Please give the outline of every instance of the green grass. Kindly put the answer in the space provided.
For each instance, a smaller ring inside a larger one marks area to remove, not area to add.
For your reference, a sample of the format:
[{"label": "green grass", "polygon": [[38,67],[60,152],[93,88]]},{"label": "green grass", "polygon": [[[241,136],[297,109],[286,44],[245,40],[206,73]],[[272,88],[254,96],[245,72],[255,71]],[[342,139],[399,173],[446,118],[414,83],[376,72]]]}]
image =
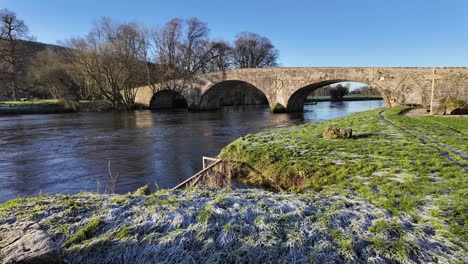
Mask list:
[{"label": "green grass", "polygon": [[177,205],[178,203],[178,201],[172,197],[168,198],[160,196],[162,195],[155,194],[153,195],[145,202],[145,206],[150,206],[154,207],[163,206],[168,206]]},{"label": "green grass", "polygon": [[9,115],[14,114],[39,114],[60,113],[75,112],[79,110],[84,111],[98,112],[107,111],[111,110],[112,106],[110,103],[103,100],[92,101],[86,100],[81,100],[78,104],[72,103],[66,103],[66,102],[54,99],[45,99],[43,100],[19,101],[6,101],[0,102],[0,114],[5,114]]},{"label": "green grass", "polygon": [[0,114],[34,114],[61,113],[70,112],[71,110],[66,107],[63,103],[58,100],[54,100],[44,100],[20,101],[12,101],[0,102]]},{"label": "green grass", "polygon": [[424,120],[442,125],[448,127],[457,131],[465,135],[468,135],[468,118],[464,117],[453,117],[449,116],[445,117],[439,116],[425,116],[423,117],[414,117],[417,119]]},{"label": "green grass", "polygon": [[150,189],[149,189],[148,185],[143,185],[145,186],[141,187],[135,191],[133,195],[137,196],[142,195],[150,195],[151,193]]},{"label": "green grass", "polygon": [[454,148],[468,153],[468,118],[464,117],[443,117],[439,116],[435,117],[431,116],[417,116],[413,117],[402,115],[400,113],[402,109],[400,108],[386,110],[385,116],[403,127],[411,129],[428,137]]},{"label": "green grass", "polygon": [[207,223],[211,215],[211,213],[212,205],[207,203],[203,209],[198,214],[198,218],[201,223]]},{"label": "green grass", "polygon": [[109,199],[109,202],[119,204],[124,204],[124,203],[129,201],[132,197],[132,195],[128,193],[124,195],[118,195],[113,197]]},{"label": "green grass", "polygon": [[125,224],[115,236],[115,239],[121,240],[122,239],[129,237],[131,233],[131,229],[132,230],[130,226],[126,225]]},{"label": "green grass", "polygon": [[[9,105],[13,105],[11,106],[18,105],[39,105],[44,104],[42,105],[59,104],[61,100],[57,99],[39,99],[37,100],[17,101],[0,101],[0,104]],[[100,101],[84,100],[80,100],[79,103],[93,103],[95,102],[100,103],[104,103],[107,102],[102,100]]]},{"label": "green grass", "polygon": [[58,104],[60,101],[57,99],[42,99],[40,100],[19,101],[0,101],[0,104],[7,105],[15,106],[16,105],[43,105]]},{"label": "green grass", "polygon": [[[225,147],[220,155],[224,159],[248,163],[253,169],[243,165],[236,167],[234,162],[236,181],[277,191],[271,192],[259,189],[210,189],[198,186],[182,191],[161,190],[148,196],[146,187],[137,195],[98,195],[87,193],[19,198],[0,204],[0,222],[15,222],[36,221],[42,228],[61,237],[63,257],[73,262],[111,263],[126,259],[142,263],[154,262],[154,256],[164,263],[183,262],[190,258],[195,262],[293,262],[314,262],[364,263],[383,259],[391,263],[434,262],[452,263],[466,258],[468,215],[467,209],[468,185],[465,171],[429,145],[423,145],[419,139],[382,119],[378,114],[384,109],[359,113],[336,119],[246,136]],[[323,128],[330,127],[353,127],[355,138],[347,140],[322,138]],[[418,123],[399,115],[402,108],[385,110],[385,115],[400,125],[423,132],[423,128],[411,126]],[[448,121],[445,127],[456,127]],[[446,134],[447,141],[455,134]]]},{"label": "green grass", "polygon": [[462,133],[465,135],[468,135],[468,119],[465,117],[447,117],[436,116],[432,117],[424,117],[436,123],[449,127]]},{"label": "green grass", "polygon": [[0,218],[3,218],[7,216],[7,212],[19,208],[24,205],[25,201],[25,198],[17,198],[8,201],[4,203],[0,204]]},{"label": "green grass", "polygon": [[[29,212],[33,209],[37,214],[34,219],[43,229],[57,236],[57,243],[61,243],[61,255],[71,263],[106,263],[127,262],[150,263],[155,261],[167,263],[181,263],[189,259],[196,263],[223,263],[228,260],[234,263],[285,263],[296,262],[305,263],[314,262],[323,263],[325,259],[330,263],[366,263],[381,258],[393,263],[426,263],[437,259],[444,263],[450,263],[458,259],[467,259],[462,243],[454,244],[444,237],[457,241],[453,233],[448,231],[440,217],[430,222],[448,234],[442,236],[425,233],[428,223],[420,223],[407,216],[392,216],[384,209],[353,193],[320,193],[309,191],[299,194],[287,194],[270,192],[258,189],[241,189],[235,190],[200,188],[190,190],[157,192],[157,194],[136,196],[126,195],[122,204],[115,203],[117,195],[99,195],[84,193],[76,195],[59,195],[30,197],[20,201],[16,200],[0,205],[6,212],[5,218],[0,218],[0,222],[23,223],[29,221]],[[429,211],[449,205],[452,201],[448,198],[437,201]],[[68,209],[77,207],[78,213],[68,214]],[[440,209],[442,215],[446,214],[446,210]],[[460,199],[465,196],[459,192]]]},{"label": "green grass", "polygon": [[[259,186],[276,191],[299,192],[311,190],[327,193],[356,193],[375,204],[383,207],[396,216],[402,213],[408,214],[417,221],[429,221],[433,217],[427,207],[431,204],[443,200],[451,201],[437,207],[441,214],[436,217],[443,222],[436,228],[442,236],[447,231],[456,236],[456,240],[466,241],[468,237],[466,226],[468,215],[466,199],[468,192],[466,172],[452,161],[442,156],[436,149],[422,144],[419,139],[390,124],[379,116],[379,110],[373,110],[327,121],[251,135],[240,138],[223,149],[219,156],[223,159],[244,162],[254,169],[248,169],[244,166],[237,167],[238,172],[236,180],[244,184]],[[435,128],[427,121],[399,115],[403,108],[385,110],[385,115],[399,124],[429,135],[436,135],[437,139],[462,149],[468,147],[465,136],[445,126]],[[323,139],[321,133],[328,126],[353,128],[354,138],[350,140],[340,139]]]},{"label": "green grass", "polygon": [[95,217],[91,219],[89,223],[79,230],[65,241],[62,247],[67,248],[75,244],[83,242],[85,240],[89,239],[95,235],[100,227],[105,223],[98,217]]}]

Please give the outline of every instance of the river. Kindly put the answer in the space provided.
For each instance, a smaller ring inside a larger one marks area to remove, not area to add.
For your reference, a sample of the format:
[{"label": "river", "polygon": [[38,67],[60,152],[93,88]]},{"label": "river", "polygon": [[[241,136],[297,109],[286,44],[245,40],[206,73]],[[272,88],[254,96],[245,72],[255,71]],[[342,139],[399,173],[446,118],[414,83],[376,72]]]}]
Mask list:
[{"label": "river", "polygon": [[239,137],[251,133],[338,117],[365,110],[384,107],[383,101],[350,101],[348,102],[320,102],[315,105],[306,105],[304,113],[290,114],[270,114],[267,106],[247,106],[225,107],[219,112],[189,112],[185,110],[174,110],[162,112],[140,111],[128,113],[78,113],[47,115],[34,115],[0,116],[0,202],[16,197],[35,195],[39,193],[77,193],[81,191],[109,191],[111,185],[109,171],[116,179],[116,193],[126,193],[147,184],[154,190],[156,186],[169,189],[201,169],[201,156],[216,156],[223,147]]}]

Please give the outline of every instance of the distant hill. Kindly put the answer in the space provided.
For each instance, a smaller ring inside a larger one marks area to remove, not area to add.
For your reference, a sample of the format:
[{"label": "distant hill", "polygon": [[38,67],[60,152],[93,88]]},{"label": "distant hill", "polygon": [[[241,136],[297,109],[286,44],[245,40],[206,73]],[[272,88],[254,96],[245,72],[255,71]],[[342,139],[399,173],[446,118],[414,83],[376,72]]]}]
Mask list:
[{"label": "distant hill", "polygon": [[[38,53],[48,48],[56,50],[65,50],[66,48],[57,45],[47,44],[39,42],[31,41],[18,41],[18,53],[21,59],[22,63],[20,63],[19,68],[18,85],[17,98],[33,96],[36,97],[41,97],[41,94],[32,94],[30,88],[34,85],[27,79],[27,66],[35,56]],[[0,68],[0,101],[11,99],[11,91],[8,90],[8,80],[7,76],[4,71]],[[4,52],[7,44],[7,41],[3,39],[0,39],[0,52]]]}]

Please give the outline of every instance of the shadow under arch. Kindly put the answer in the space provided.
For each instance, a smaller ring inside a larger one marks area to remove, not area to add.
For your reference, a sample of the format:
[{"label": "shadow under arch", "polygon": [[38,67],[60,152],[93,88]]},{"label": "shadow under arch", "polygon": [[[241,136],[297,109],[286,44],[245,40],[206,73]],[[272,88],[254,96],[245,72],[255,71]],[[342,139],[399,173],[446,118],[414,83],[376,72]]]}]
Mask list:
[{"label": "shadow under arch", "polygon": [[[316,90],[328,85],[343,82],[356,82],[361,83],[363,82],[345,79],[337,79],[335,80],[329,80],[315,83],[302,87],[292,94],[288,100],[287,106],[286,108],[287,112],[303,112],[304,106],[307,96]],[[368,85],[377,89],[382,97],[386,106],[390,106],[389,99],[385,93],[382,88],[377,85]]]},{"label": "shadow under arch", "polygon": [[167,89],[165,90],[161,90],[155,93],[152,97],[150,103],[150,109],[156,110],[159,109],[177,109],[175,108],[183,109],[187,109],[188,107],[188,102],[185,97],[184,95],[179,92],[172,90]]},{"label": "shadow under arch", "polygon": [[224,106],[249,105],[268,105],[269,103],[266,95],[257,87],[247,82],[238,80],[228,80],[219,82],[213,85],[202,95],[200,103],[200,110],[217,110]]}]

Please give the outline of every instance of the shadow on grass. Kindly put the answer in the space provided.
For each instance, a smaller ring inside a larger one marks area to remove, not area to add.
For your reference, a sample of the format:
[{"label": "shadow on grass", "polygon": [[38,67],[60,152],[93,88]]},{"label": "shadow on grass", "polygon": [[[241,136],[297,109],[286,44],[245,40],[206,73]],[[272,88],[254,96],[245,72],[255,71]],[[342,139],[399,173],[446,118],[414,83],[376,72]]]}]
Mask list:
[{"label": "shadow on grass", "polygon": [[373,136],[379,136],[379,134],[371,133],[366,133],[362,134],[353,134],[352,138],[355,139],[364,139],[369,138]]}]

